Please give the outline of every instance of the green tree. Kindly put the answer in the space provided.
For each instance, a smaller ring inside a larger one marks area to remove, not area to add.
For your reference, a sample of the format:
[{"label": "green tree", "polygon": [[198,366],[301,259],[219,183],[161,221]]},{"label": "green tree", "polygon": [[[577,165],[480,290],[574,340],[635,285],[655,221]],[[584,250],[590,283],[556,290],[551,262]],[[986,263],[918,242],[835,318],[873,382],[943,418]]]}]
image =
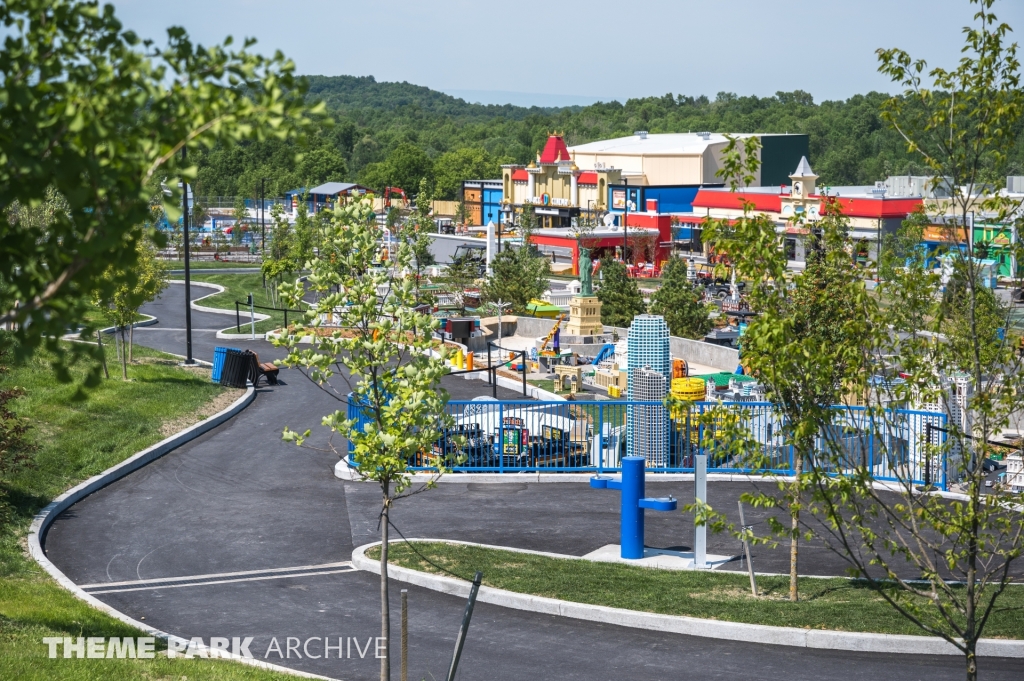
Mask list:
[{"label": "green tree", "polygon": [[[433,445],[454,422],[444,411],[449,396],[438,385],[449,369],[444,358],[433,355],[432,331],[438,327],[437,319],[413,311],[416,301],[413,281],[400,274],[411,265],[412,251],[408,240],[401,240],[392,270],[375,267],[376,252],[383,234],[373,218],[371,202],[363,201],[337,208],[328,232],[346,261],[347,276],[340,276],[334,263],[316,259],[311,263],[310,288],[319,294],[319,301],[288,336],[275,343],[288,349],[286,365],[297,368],[344,406],[323,418],[324,425],[344,436],[352,453],[332,451],[348,458],[360,478],[378,483],[381,494],[381,556],[380,561],[381,635],[385,643],[380,675],[382,681],[390,678],[390,634],[388,564],[390,512],[396,501],[432,486],[450,462],[430,454]],[[419,489],[414,488],[409,463],[419,457],[419,463],[433,465],[436,474]],[[301,307],[305,289],[300,283],[281,285],[281,295],[292,307]],[[338,315],[347,333],[319,334],[322,318]],[[285,429],[283,438],[303,446],[310,433],[301,434]],[[309,334],[315,339],[312,346],[300,342]],[[391,291],[385,298],[377,294],[381,288]]]},{"label": "green tree", "polygon": [[466,315],[466,306],[465,301],[467,289],[479,280],[481,266],[479,261],[465,255],[453,259],[451,263],[445,268],[443,282],[456,303],[460,315]]},{"label": "green tree", "polygon": [[431,198],[426,177],[420,181],[419,191],[416,197],[416,212],[414,218],[413,234],[411,238],[412,251],[416,275],[417,298],[420,298],[420,286],[423,269],[437,263],[432,250],[434,225],[432,217]]},{"label": "green tree", "polygon": [[[156,257],[154,246],[148,241],[139,241],[136,245],[136,256],[134,284],[121,283],[109,296],[95,300],[107,319],[114,327],[117,341],[118,355],[122,368],[122,380],[128,380],[127,366],[132,360],[133,335],[134,325],[138,320],[140,307],[147,302],[154,300],[166,285],[166,271],[162,264]],[[112,265],[108,277],[119,278]]]},{"label": "green tree", "polygon": [[[752,374],[765,386],[769,399],[782,418],[785,443],[793,449],[793,481],[780,484],[781,496],[762,494],[749,497],[755,504],[783,509],[791,516],[788,527],[774,520],[771,528],[790,540],[790,601],[798,601],[799,542],[803,532],[800,515],[808,482],[805,466],[814,459],[816,436],[836,417],[831,405],[837,404],[846,390],[864,378],[863,352],[872,302],[850,254],[849,221],[834,202],[827,200],[821,219],[810,225],[809,254],[805,271],[791,276],[791,286],[778,285],[787,280],[784,234],[778,233],[772,217],[753,213],[753,206],[745,202],[743,216],[734,220],[707,219],[702,239],[719,251],[729,253],[740,276],[753,282],[749,301],[758,315],[750,322],[743,339],[743,359]],[[735,192],[760,166],[757,138],[749,138],[742,143],[732,138],[724,151],[722,175]]]},{"label": "green tree", "polygon": [[[304,102],[305,84],[293,76],[293,65],[280,54],[268,59],[250,52],[252,41],[234,51],[230,39],[210,49],[193,43],[181,28],[169,28],[167,47],[159,50],[122,27],[110,5],[68,0],[11,0],[0,5],[0,21],[8,28],[0,55],[0,100],[14,104],[0,107],[0,205],[35,205],[51,187],[67,201],[68,209],[42,225],[20,220],[10,211],[0,212],[0,276],[6,285],[0,292],[0,324],[17,323],[18,352],[29,353],[44,342],[57,356],[58,379],[70,380],[64,360],[89,351],[90,346],[75,344],[68,350],[57,343],[65,328],[81,318],[93,297],[109,298],[120,285],[135,286],[136,245],[148,232],[162,244],[164,238],[146,227],[151,199],[161,191],[157,181],[168,178],[167,212],[172,221],[178,214],[177,177],[195,178],[196,168],[182,158],[182,150],[232,144],[246,138],[294,139],[311,126],[311,110]],[[103,276],[111,265],[119,277],[112,279]],[[94,371],[86,383],[97,380]]]},{"label": "green tree", "polygon": [[662,285],[651,297],[650,312],[664,317],[672,335],[694,339],[703,339],[713,326],[707,306],[703,303],[702,294],[687,278],[687,263],[679,258],[671,258],[663,269],[662,278]]},{"label": "green tree", "polygon": [[302,185],[311,188],[329,181],[343,181],[348,175],[348,167],[344,158],[338,150],[325,144],[311,149],[303,154],[297,165],[295,176]]},{"label": "green tree", "polygon": [[646,312],[646,305],[635,279],[629,277],[626,267],[620,262],[606,258],[602,261],[600,285],[595,293],[602,304],[601,311],[602,324],[623,328],[630,326],[634,317]]},{"label": "green tree", "polygon": [[501,176],[501,163],[492,157],[484,149],[473,147],[462,147],[442,154],[435,159],[433,166],[434,185],[436,197],[443,200],[454,200],[460,196],[463,180],[488,179]]},{"label": "green tree", "polygon": [[[866,333],[856,333],[861,371],[846,380],[865,405],[862,410],[834,409],[812,426],[821,443],[802,471],[801,530],[814,535],[846,561],[853,576],[925,633],[942,639],[962,652],[968,681],[978,678],[977,647],[990,616],[1003,606],[1001,597],[1015,580],[1024,545],[1019,496],[1001,484],[989,488],[985,461],[997,451],[990,439],[1009,426],[1024,407],[1024,366],[1012,335],[1000,340],[998,330],[1008,326],[981,283],[971,242],[961,249],[957,233],[972,211],[981,211],[997,223],[1013,224],[1020,202],[999,193],[985,193],[1007,170],[1014,141],[1006,132],[1019,129],[1024,112],[1016,44],[1009,44],[1009,27],[995,19],[991,0],[978,0],[974,26],[965,29],[965,53],[954,69],[931,68],[899,49],[879,51],[881,70],[906,90],[887,101],[882,113],[935,182],[945,182],[953,189],[951,200],[929,216],[949,226],[948,253],[954,268],[956,296],[942,301],[941,278],[925,266],[925,258],[914,254],[878,285],[876,307],[865,297]],[[810,372],[831,362],[836,349],[822,343],[802,348]],[[906,413],[891,409],[893,405],[921,406],[936,414],[929,430],[921,423],[909,429]],[[954,495],[933,494],[936,481],[951,486]],[[891,480],[884,490],[875,484],[879,473]],[[869,440],[871,455],[861,449]]]},{"label": "green tree", "polygon": [[491,264],[491,272],[485,281],[483,288],[484,298],[491,303],[500,301],[511,304],[510,314],[525,314],[529,301],[539,297],[547,290],[550,273],[549,261],[538,253],[524,239],[524,246],[505,250],[495,256]]},{"label": "green tree", "polygon": [[422,149],[410,143],[403,143],[390,152],[384,161],[368,165],[361,174],[361,182],[379,193],[387,186],[396,186],[408,191],[419,186],[422,179],[432,180],[433,165],[430,159]]}]

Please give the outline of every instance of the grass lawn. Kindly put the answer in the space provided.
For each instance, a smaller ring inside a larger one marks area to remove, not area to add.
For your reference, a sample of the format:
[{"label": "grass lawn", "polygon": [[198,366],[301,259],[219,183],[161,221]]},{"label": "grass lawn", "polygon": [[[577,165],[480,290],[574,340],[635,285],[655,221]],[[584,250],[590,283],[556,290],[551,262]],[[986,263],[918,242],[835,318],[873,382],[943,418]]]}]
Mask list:
[{"label": "grass lawn", "polygon": [[188,425],[222,409],[235,396],[209,381],[208,371],[178,368],[177,360],[145,348],[135,347],[136,364],[130,365],[128,383],[115,377],[116,360],[109,345],[108,360],[113,377],[89,392],[85,401],[73,401],[74,386],[56,383],[43,354],[3,376],[0,385],[24,387],[28,394],[14,403],[16,411],[31,422],[30,440],[37,446],[32,453],[33,465],[10,473],[1,485],[10,505],[10,521],[0,526],[0,679],[39,680],[206,679],[220,681],[277,679],[292,678],[227,661],[170,659],[159,653],[153,660],[111,659],[49,659],[44,637],[135,636],[144,635],[86,605],[56,584],[25,552],[24,539],[34,513],[63,491]]},{"label": "grass lawn", "polygon": [[[264,290],[262,274],[258,273],[244,274],[205,274],[192,280],[217,284],[225,287],[225,291],[199,301],[199,305],[235,311],[235,300],[244,303],[249,293],[253,294],[255,304],[259,306],[274,307],[269,295],[269,288]],[[269,319],[256,323],[256,332],[260,333],[280,328],[284,322],[284,313],[256,308],[254,312],[271,315]],[[240,315],[243,322],[248,321],[248,310],[240,305]],[[251,333],[249,327],[243,323],[241,334]],[[288,316],[289,324],[299,316],[290,312]],[[233,318],[225,317],[225,327],[234,323]],[[180,280],[184,277],[175,274],[171,279]]]},{"label": "grass lawn", "polygon": [[[190,263],[190,269],[222,269],[245,268],[261,268],[261,262],[250,262],[209,261],[205,260],[201,261],[193,260]],[[162,262],[167,269],[180,270],[184,270],[184,260],[163,260]]]},{"label": "grass lawn", "polygon": [[[855,580],[803,578],[800,582],[801,600],[795,604],[788,601],[789,576],[758,577],[759,598],[750,595],[748,576],[707,571],[672,571],[579,560],[565,560],[515,552],[444,543],[416,543],[417,550],[433,562],[470,581],[476,569],[484,572],[483,584],[515,592],[633,610],[746,623],[818,629],[919,635],[923,632],[891,608],[878,594]],[[1015,608],[994,613],[985,629],[985,638],[1024,638],[1024,586],[1011,586],[1001,598],[1001,608]],[[435,574],[440,572],[417,556],[406,543],[393,543],[389,553],[390,563]],[[366,555],[379,559],[378,547]]]}]

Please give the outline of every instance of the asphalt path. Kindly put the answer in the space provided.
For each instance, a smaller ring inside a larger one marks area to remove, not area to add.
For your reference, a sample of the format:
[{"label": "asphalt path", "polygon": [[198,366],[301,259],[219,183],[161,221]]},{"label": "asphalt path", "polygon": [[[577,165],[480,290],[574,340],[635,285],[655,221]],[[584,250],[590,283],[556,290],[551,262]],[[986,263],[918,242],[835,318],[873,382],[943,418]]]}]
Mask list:
[{"label": "asphalt path", "polygon": [[[341,405],[293,370],[284,369],[280,386],[261,388],[254,403],[227,423],[74,505],[55,522],[44,542],[48,557],[78,585],[91,585],[204,575],[220,577],[178,582],[175,588],[128,584],[90,588],[99,598],[136,619],[182,637],[254,637],[250,650],[259,659],[337,678],[376,679],[378,663],[366,649],[367,640],[379,634],[379,577],[333,565],[349,560],[353,548],[378,538],[379,493],[372,485],[339,481],[332,473],[337,459],[319,425],[320,417]],[[778,647],[659,633],[578,621],[478,604],[459,670],[461,679],[639,679],[712,678],[745,679],[959,679],[964,673],[957,657],[879,655]],[[618,539],[618,494],[577,484],[486,484],[452,482],[398,503],[394,523],[408,536],[452,538],[580,555]],[[465,600],[392,581],[392,614],[397,627],[400,588],[410,590],[410,678],[441,678],[446,673]],[[144,310],[161,321],[135,337],[145,345],[182,355],[184,288],[175,284]],[[649,546],[687,546],[692,540],[692,520],[678,513],[648,513],[647,536]],[[195,357],[209,359],[217,342],[209,330],[224,326],[228,316],[193,311]],[[1021,661],[982,659],[982,679],[1020,679]],[[804,548],[805,571],[842,569],[824,549]],[[450,377],[444,383],[457,399],[488,392],[485,383]],[[314,450],[301,450],[279,439],[285,425],[297,430],[312,428]],[[710,485],[711,504],[733,505],[743,483]],[[649,494],[673,493],[684,501],[692,494],[692,483],[648,484]],[[754,562],[760,571],[781,570],[787,565],[776,554],[759,550]],[[345,639],[345,659],[322,658],[322,639]],[[711,536],[709,553],[737,554],[736,542]],[[264,341],[244,341],[264,358],[278,358],[282,352]],[[302,567],[290,577],[255,571]],[[275,637],[282,652],[268,651]]]}]

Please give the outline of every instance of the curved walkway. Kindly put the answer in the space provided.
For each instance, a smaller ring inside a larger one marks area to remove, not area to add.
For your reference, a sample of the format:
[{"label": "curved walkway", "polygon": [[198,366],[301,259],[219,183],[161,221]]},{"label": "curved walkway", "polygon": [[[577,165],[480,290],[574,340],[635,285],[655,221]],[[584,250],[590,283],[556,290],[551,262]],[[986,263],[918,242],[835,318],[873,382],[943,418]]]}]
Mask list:
[{"label": "curved walkway", "polygon": [[[185,586],[156,588],[150,583],[90,588],[97,598],[147,624],[183,637],[255,637],[249,649],[261,660],[275,636],[284,654],[288,636],[296,639],[358,637],[361,646],[379,633],[379,580],[374,574],[329,568],[349,560],[354,547],[376,540],[378,492],[370,485],[338,481],[333,474],[334,454],[297,449],[280,441],[282,427],[317,429],[321,416],[339,405],[294,371],[282,370],[283,385],[261,389],[252,405],[227,423],[74,505],[54,523],[44,544],[49,558],[79,586],[204,575],[219,577],[177,582]],[[460,667],[462,679],[660,679],[690,677],[742,679],[960,679],[964,672],[956,657],[890,655],[799,649],[687,637],[519,611],[482,603],[477,606]],[[592,491],[580,484],[503,484],[451,483],[399,503],[393,519],[406,535],[433,536],[577,554],[617,541],[617,495]],[[447,668],[464,604],[463,599],[409,586],[411,678],[440,678]],[[175,286],[143,311],[158,316],[160,323],[135,335],[142,344],[183,355],[184,333],[167,329],[183,328],[183,288]],[[372,650],[361,660],[353,646],[351,659],[296,657],[282,659],[272,652],[266,661],[336,678],[373,680],[378,673]],[[693,528],[681,514],[649,514],[648,543],[663,546],[687,544]],[[983,679],[1019,679],[1021,660],[982,659]],[[208,330],[194,333],[194,356],[208,360],[217,342]],[[445,385],[458,398],[478,392],[485,384],[451,377]],[[822,550],[806,549],[804,566],[835,572]],[[224,315],[193,312],[194,325],[212,331],[223,326]],[[649,484],[651,494],[673,493],[685,500],[686,483]],[[240,341],[266,357],[279,357],[282,352],[264,341]],[[754,559],[759,571],[778,571],[777,559],[766,553]],[[736,552],[730,541],[709,537],[709,552]],[[712,498],[736,498],[725,482],[711,486]],[[291,576],[256,571],[305,566]],[[399,583],[392,588],[394,623],[398,622]],[[312,642],[307,652],[320,655],[319,643]],[[313,444],[324,445],[324,435],[315,435]]]}]

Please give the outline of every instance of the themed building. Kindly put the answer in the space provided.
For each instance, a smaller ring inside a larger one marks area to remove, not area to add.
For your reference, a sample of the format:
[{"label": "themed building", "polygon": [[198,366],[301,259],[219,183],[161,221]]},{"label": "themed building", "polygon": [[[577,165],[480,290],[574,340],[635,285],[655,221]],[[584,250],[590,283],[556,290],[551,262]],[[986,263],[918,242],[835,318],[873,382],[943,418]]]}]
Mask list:
[{"label": "themed building", "polygon": [[351,198],[373,193],[371,189],[354,183],[338,182],[328,182],[310,189],[302,188],[284,192],[290,212],[296,211],[300,201],[305,195],[309,212],[316,212],[326,207],[331,206],[339,202],[343,204]]},{"label": "themed building", "polygon": [[[694,199],[692,213],[677,215],[677,221],[689,228],[699,227],[707,217],[722,218],[736,218],[742,215],[744,202],[753,204],[754,211],[766,214],[775,219],[778,232],[786,234],[785,249],[791,266],[801,268],[806,260],[806,241],[808,226],[820,218],[826,196],[834,199],[839,207],[850,220],[851,237],[856,245],[858,258],[877,260],[878,246],[885,235],[895,232],[908,215],[923,206],[929,195],[905,195],[899,191],[891,192],[886,183],[878,183],[874,186],[830,187],[820,191],[817,185],[818,176],[803,156],[790,175],[788,185],[771,187],[750,187],[734,192],[726,188],[701,188]],[[794,219],[803,217],[803,226],[794,224]]]},{"label": "themed building", "polygon": [[468,180],[463,182],[461,198],[466,211],[466,226],[482,226],[492,222],[499,224],[502,220],[501,212],[502,208],[502,180]]}]

